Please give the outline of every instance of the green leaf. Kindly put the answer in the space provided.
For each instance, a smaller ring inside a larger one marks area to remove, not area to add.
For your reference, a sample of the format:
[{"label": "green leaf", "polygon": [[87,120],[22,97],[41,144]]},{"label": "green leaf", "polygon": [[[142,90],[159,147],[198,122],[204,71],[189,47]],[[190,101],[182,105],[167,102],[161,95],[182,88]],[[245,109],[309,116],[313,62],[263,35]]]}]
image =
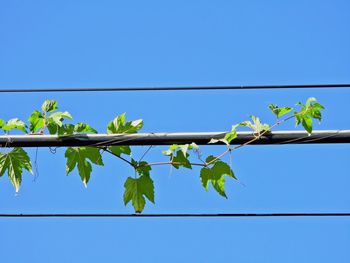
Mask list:
[{"label": "green leaf", "polygon": [[128,146],[110,146],[108,147],[110,151],[114,154],[118,156],[121,156],[121,154],[130,155],[131,155],[131,148]]},{"label": "green leaf", "polygon": [[72,124],[65,124],[60,127],[56,125],[53,124],[51,128],[51,124],[49,129],[51,129],[52,134],[54,134],[56,133],[55,130],[57,127],[57,134],[60,135],[70,135],[74,134],[74,130],[75,126]]},{"label": "green leaf", "polygon": [[251,122],[247,121],[248,122],[243,122],[232,126],[232,127],[231,131],[226,133],[224,137],[224,138],[217,139],[213,138],[210,140],[208,144],[212,144],[216,143],[221,142],[229,146],[232,140],[234,140],[237,136],[237,132],[236,130],[238,126],[247,126],[251,124]]},{"label": "green leaf", "polygon": [[85,186],[87,186],[90,176],[92,169],[91,163],[102,166],[104,165],[101,154],[99,149],[92,147],[76,147],[78,148],[68,147],[65,153],[65,157],[67,158],[66,167],[66,175],[73,171],[76,166],[77,166],[79,174]]},{"label": "green leaf", "polygon": [[96,133],[98,132],[89,125],[84,123],[77,123],[76,125],[70,124],[65,124],[61,126],[61,127],[53,123],[51,124],[50,124],[48,128],[49,128],[51,134],[55,134],[57,131],[58,135],[68,135],[86,133]]},{"label": "green leaf", "polygon": [[312,133],[313,128],[313,124],[312,119],[316,119],[320,122],[322,118],[321,110],[325,109],[324,108],[321,104],[317,102],[315,98],[312,97],[307,100],[305,104],[300,103],[296,104],[301,107],[300,111],[295,111],[294,114],[297,126],[301,123],[305,130],[310,134]]},{"label": "green leaf", "polygon": [[194,143],[189,144],[181,145],[176,144],[170,145],[168,150],[166,150],[162,151],[162,155],[163,154],[170,157],[170,161],[175,168],[178,169],[181,167],[186,167],[184,168],[192,169],[191,163],[190,162],[188,158],[189,157],[188,150],[193,150],[191,149],[197,150],[199,149],[198,145]]},{"label": "green leaf", "polygon": [[177,144],[173,144],[169,146],[169,150],[173,151],[179,148],[179,145]]},{"label": "green leaf", "polygon": [[14,119],[10,119],[6,124],[2,126],[2,129],[5,131],[9,131],[13,129],[16,129],[21,131],[25,133],[26,133],[26,129],[27,127],[25,123],[17,118],[12,118]]},{"label": "green leaf", "polygon": [[77,123],[74,127],[74,132],[79,133],[92,133],[96,134],[99,133],[88,124],[84,123]]},{"label": "green leaf", "polygon": [[0,129],[7,123],[2,119],[0,119]]},{"label": "green leaf", "polygon": [[312,97],[308,98],[305,104],[306,107],[308,107],[312,106],[313,103],[317,101],[316,98]]},{"label": "green leaf", "polygon": [[52,122],[58,125],[58,126],[62,126],[62,121],[65,119],[72,119],[72,117],[70,113],[66,111],[64,112],[58,112],[52,113],[52,114],[48,116],[48,121],[49,123]]},{"label": "green leaf", "polygon": [[305,130],[310,134],[312,133],[313,127],[312,122],[312,118],[311,118],[306,117],[302,119],[302,124]]},{"label": "green leaf", "polygon": [[210,144],[214,144],[219,142],[221,140],[219,139],[211,138],[209,142],[207,143]]},{"label": "green leaf", "polygon": [[43,112],[50,112],[54,111],[58,109],[57,105],[57,101],[55,100],[45,100],[44,103],[43,103],[41,108]]},{"label": "green leaf", "polygon": [[18,192],[21,184],[22,179],[22,175],[23,169],[25,169],[31,173],[32,173],[32,167],[30,161],[30,159],[26,152],[21,148],[14,148],[13,150],[7,153],[0,153],[0,177],[4,174],[7,169],[8,176],[11,182],[15,188],[16,192]]},{"label": "green leaf", "polygon": [[189,146],[189,150],[192,150],[193,148],[194,151],[199,150],[199,147],[196,143],[192,142]]},{"label": "green leaf", "polygon": [[126,120],[125,113],[123,113],[115,118],[115,119],[108,124],[107,129],[107,133],[110,134],[114,134],[131,133],[135,133],[139,131],[143,126],[143,120],[140,119],[138,120],[126,122]]},{"label": "green leaf", "polygon": [[[208,143],[209,144],[215,144],[219,142],[221,142],[227,145],[229,145],[229,143],[225,138],[221,139],[216,139],[212,138]],[[226,138],[226,135],[225,136]]]},{"label": "green leaf", "polygon": [[184,154],[182,155],[187,156],[187,151],[189,150],[190,146],[189,144],[184,144],[186,145],[179,145],[180,151]]},{"label": "green leaf", "polygon": [[35,133],[40,129],[44,129],[45,121],[45,117],[42,113],[38,111],[33,111],[28,120],[30,124],[30,126],[29,128],[31,133]]},{"label": "green leaf", "polygon": [[220,160],[218,159],[214,156],[213,155],[209,155],[206,159],[206,163],[211,163],[214,159],[215,161],[213,162]]},{"label": "green leaf", "polygon": [[169,149],[167,150],[163,150],[162,153],[164,155],[169,156],[173,154],[173,151]]},{"label": "green leaf", "polygon": [[252,119],[254,123],[253,128],[255,132],[259,133],[270,130],[270,126],[267,124],[262,124],[259,118],[255,116],[251,116]]},{"label": "green leaf", "polygon": [[319,121],[321,121],[322,117],[321,110],[325,109],[324,108],[320,103],[315,102],[315,104],[314,102],[310,108],[310,113],[311,117],[317,119]]},{"label": "green leaf", "polygon": [[193,169],[192,168],[190,161],[188,159],[189,155],[187,152],[185,156],[183,152],[184,151],[178,150],[180,151],[177,151],[175,156],[171,156],[171,160],[173,163],[172,165],[177,169],[179,169],[181,166],[189,169]]},{"label": "green leaf", "polygon": [[242,123],[237,123],[239,124],[232,125],[231,131],[227,133],[226,134],[224,138],[225,141],[227,141],[228,146],[231,142],[233,140],[237,137],[237,127],[242,126]]},{"label": "green leaf", "polygon": [[250,116],[253,122],[249,121],[244,121],[237,125],[240,126],[245,126],[251,128],[254,132],[259,134],[263,132],[269,131],[270,130],[270,126],[267,124],[265,124],[261,123],[260,118],[257,117],[253,115]]},{"label": "green leaf", "polygon": [[231,177],[235,179],[236,179],[233,172],[228,164],[225,163],[221,161],[216,161],[212,168],[206,167],[202,168],[200,174],[200,178],[203,186],[207,191],[208,189],[208,185],[210,181],[212,185],[215,190],[222,196],[226,198],[227,198],[225,191],[225,176]]},{"label": "green leaf", "polygon": [[136,213],[140,213],[143,211],[146,202],[145,197],[154,204],[154,186],[153,181],[149,175],[143,175],[138,178],[134,178],[130,177],[127,178],[124,185],[125,189],[124,196],[124,204],[127,205],[131,200],[133,206]]},{"label": "green leaf", "polygon": [[150,175],[151,167],[152,166],[149,166],[147,162],[143,161],[139,162],[135,161],[137,160],[131,159],[131,162],[137,173],[142,176],[143,175]]},{"label": "green leaf", "polygon": [[292,111],[293,109],[294,108],[286,107],[278,107],[278,106],[273,104],[269,104],[268,106],[271,111],[278,117],[280,117]]},{"label": "green leaf", "polygon": [[49,131],[50,134],[54,134],[58,133],[59,127],[62,127],[62,121],[65,119],[72,119],[72,117],[69,112],[65,111],[66,112],[55,112],[48,116],[47,121],[47,127]]},{"label": "green leaf", "polygon": [[235,129],[234,131],[233,131],[226,133],[226,134],[224,138],[228,143],[229,143],[237,137],[237,133]]}]

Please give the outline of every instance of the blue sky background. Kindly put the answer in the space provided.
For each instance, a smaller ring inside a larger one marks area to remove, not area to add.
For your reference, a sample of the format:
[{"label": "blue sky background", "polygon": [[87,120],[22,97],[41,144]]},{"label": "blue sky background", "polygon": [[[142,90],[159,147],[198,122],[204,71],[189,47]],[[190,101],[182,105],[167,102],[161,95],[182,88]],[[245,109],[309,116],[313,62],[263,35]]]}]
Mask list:
[{"label": "blue sky background", "polygon": [[[113,87],[282,84],[321,83],[350,83],[350,54],[350,3],[345,1],[83,1],[6,1],[0,0],[0,88]],[[346,218],[192,218],[70,219],[66,218],[36,219],[0,218],[0,262],[7,262],[216,262],[221,261],[256,262],[350,262],[350,219]],[[233,155],[233,168],[242,184],[228,180],[226,188],[229,200],[223,199],[211,189],[206,193],[199,182],[199,169],[168,172],[170,167],[159,167],[152,169],[156,190],[156,205],[146,205],[145,213],[314,212],[349,212],[350,206],[349,145],[295,145],[291,146],[253,146],[244,148]],[[244,120],[251,114],[256,114],[266,122],[273,123],[274,119],[267,109],[267,104],[292,105],[313,95],[325,106],[324,121],[315,129],[350,129],[348,110],[350,90],[273,90],[178,92],[100,93],[1,94],[0,118],[18,117],[24,119],[46,99],[58,99],[60,109],[71,111],[75,121],[86,121],[103,133],[107,123],[120,113],[126,112],[129,119],[144,118],[144,132],[201,131],[227,131],[231,124]],[[58,149],[56,155],[44,148],[38,151],[39,174],[35,180],[28,174],[24,174],[22,187],[18,196],[6,177],[1,177],[0,208],[1,213],[91,213],[95,212],[128,213],[133,211],[131,206],[124,207],[122,200],[124,179],[133,172],[124,164],[105,156],[105,168],[94,168],[88,188],[84,188],[77,173],[65,176],[64,149]],[[155,147],[147,157],[149,161],[163,160],[160,154],[163,147]],[[203,147],[204,153],[219,152],[221,147]],[[135,156],[139,156],[147,147],[135,148]],[[290,123],[278,129],[291,129],[295,127]],[[35,149],[27,149],[33,158]]]}]

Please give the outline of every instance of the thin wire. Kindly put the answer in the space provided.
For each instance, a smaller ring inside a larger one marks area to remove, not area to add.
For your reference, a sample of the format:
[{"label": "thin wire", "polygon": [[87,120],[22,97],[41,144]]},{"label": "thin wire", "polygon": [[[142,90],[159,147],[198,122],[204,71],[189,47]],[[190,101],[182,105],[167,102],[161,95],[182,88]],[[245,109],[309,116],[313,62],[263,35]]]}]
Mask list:
[{"label": "thin wire", "polygon": [[326,135],[318,138],[306,139],[313,135],[307,135],[299,138],[288,140],[282,142],[274,143],[277,144],[282,144],[280,145],[290,144],[294,142],[299,141],[299,144],[305,143],[309,143],[311,142],[323,140],[328,138],[332,138],[338,136],[341,131],[342,130],[337,130],[335,134],[330,135]]},{"label": "thin wire", "polygon": [[336,131],[336,134],[328,135],[318,138],[316,138],[305,140],[299,143],[307,143],[316,141],[323,140],[329,138],[335,137],[338,136],[341,130],[337,130],[339,131]]},{"label": "thin wire", "polygon": [[329,88],[350,88],[350,84],[298,84],[296,85],[249,85],[227,86],[203,86],[181,87],[135,87],[103,88],[44,88],[22,89],[0,89],[0,93],[21,93],[44,92],[92,92],[125,91],[181,91],[212,90],[238,90],[261,89],[292,89]]},{"label": "thin wire", "polygon": [[38,157],[38,151],[39,147],[37,147],[35,151],[34,168],[35,166],[34,172],[35,170],[34,174],[34,178],[33,181],[35,182],[36,180],[39,176],[38,161],[37,163]]},{"label": "thin wire", "polygon": [[139,160],[140,163],[143,159],[151,149],[151,148],[155,147],[152,145],[151,144],[148,148],[143,154]]},{"label": "thin wire", "polygon": [[305,135],[307,136],[299,137],[301,138],[292,139],[281,142],[275,143],[276,144],[290,144],[294,142],[301,141],[309,137],[309,135]]},{"label": "thin wire", "polygon": [[8,214],[2,213],[4,214],[0,214],[0,217],[16,217],[20,218],[29,217],[88,217],[349,217],[350,213],[175,213],[153,214],[127,214],[105,213],[87,213],[83,214],[79,213],[29,213],[25,214],[17,213],[13,214],[9,213]]}]

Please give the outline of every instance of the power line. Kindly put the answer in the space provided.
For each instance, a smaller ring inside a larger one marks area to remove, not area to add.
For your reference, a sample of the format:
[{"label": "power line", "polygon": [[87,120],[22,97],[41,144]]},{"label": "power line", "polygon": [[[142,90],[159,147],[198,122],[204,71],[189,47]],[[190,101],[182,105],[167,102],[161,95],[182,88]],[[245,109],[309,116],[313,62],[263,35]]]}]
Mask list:
[{"label": "power line", "polygon": [[29,213],[25,214],[19,213],[1,213],[0,217],[32,218],[53,217],[70,217],[68,218],[77,217],[115,217],[132,217],[136,218],[147,217],[245,217],[243,218],[252,217],[349,217],[350,213],[174,213],[152,214],[127,214],[105,213],[84,213],[86,214],[78,213]]},{"label": "power line", "polygon": [[91,88],[44,88],[22,89],[0,89],[0,93],[23,93],[46,92],[111,92],[109,91],[118,92],[148,91],[187,91],[210,90],[241,90],[274,89],[309,89],[332,88],[350,88],[350,84],[298,84],[296,85],[248,85],[226,86],[203,86],[163,87],[131,87]]},{"label": "power line", "polygon": [[[46,135],[0,135],[0,147],[57,147],[80,146],[95,146],[124,145],[160,145],[185,144],[194,142],[199,145],[207,145],[212,138],[224,138],[225,132],[185,132],[181,133],[149,133],[127,134],[77,134],[68,136]],[[293,144],[350,143],[350,130],[322,130],[314,132],[310,135],[303,131],[276,131],[265,134],[259,139],[251,143],[257,145]],[[255,138],[251,132],[237,132],[237,138],[231,142],[237,145],[245,143]]]}]

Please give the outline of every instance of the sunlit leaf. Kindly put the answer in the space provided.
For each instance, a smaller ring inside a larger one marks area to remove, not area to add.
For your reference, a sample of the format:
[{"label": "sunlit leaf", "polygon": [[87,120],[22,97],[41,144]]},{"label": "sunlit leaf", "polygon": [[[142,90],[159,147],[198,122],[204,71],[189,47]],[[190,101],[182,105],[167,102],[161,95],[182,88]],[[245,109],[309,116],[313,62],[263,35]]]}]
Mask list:
[{"label": "sunlit leaf", "polygon": [[259,134],[263,132],[269,131],[270,130],[270,126],[267,124],[266,123],[264,124],[259,120],[261,119],[253,115],[251,115],[252,122],[250,121],[244,121],[237,125],[241,126],[245,126],[248,127],[252,129],[254,133],[258,133]]},{"label": "sunlit leaf", "polygon": [[113,121],[109,122],[108,126],[107,127],[107,133],[110,134],[114,134],[131,133],[135,133],[139,131],[143,126],[143,120],[139,119],[140,120],[130,121],[126,122],[125,112],[115,118]]},{"label": "sunlit leaf", "polygon": [[84,123],[77,123],[74,127],[74,132],[77,133],[92,133],[97,134],[98,132],[88,124]]},{"label": "sunlit leaf", "polygon": [[294,112],[295,122],[296,120],[296,125],[302,124],[302,125],[306,131],[310,134],[312,133],[313,128],[313,124],[312,119],[316,119],[320,122],[322,118],[321,110],[325,109],[324,108],[315,98],[312,97],[307,100],[305,104],[299,103],[296,105],[300,106],[300,110]]},{"label": "sunlit leaf", "polygon": [[29,129],[31,133],[36,133],[38,130],[43,129],[44,129],[45,121],[45,117],[42,113],[38,111],[33,111],[28,120],[30,124],[30,125]]},{"label": "sunlit leaf", "polygon": [[27,125],[22,121],[17,118],[13,118],[13,119],[8,120],[6,124],[2,126],[2,129],[5,131],[9,131],[15,129],[19,130],[26,133],[26,131]]},{"label": "sunlit leaf", "polygon": [[278,117],[280,117],[292,111],[293,109],[294,108],[286,107],[278,107],[278,106],[273,104],[269,104],[268,106],[271,111]]},{"label": "sunlit leaf", "polygon": [[55,100],[45,100],[44,103],[43,103],[41,108],[43,112],[50,112],[54,111],[58,109],[57,106],[57,101]]},{"label": "sunlit leaf", "polygon": [[62,127],[62,123],[64,119],[72,119],[72,117],[70,113],[66,111],[64,112],[57,112],[53,113],[47,117],[47,127],[49,131],[50,134],[54,134],[58,133],[59,127]]},{"label": "sunlit leaf", "polygon": [[4,174],[7,169],[8,176],[11,182],[15,188],[16,192],[18,192],[22,181],[22,175],[23,169],[25,169],[31,173],[32,173],[32,167],[30,161],[30,159],[26,152],[21,148],[14,148],[13,150],[7,153],[0,153],[0,177]]},{"label": "sunlit leaf", "polygon": [[2,119],[0,119],[0,130],[6,123],[6,121]]}]

